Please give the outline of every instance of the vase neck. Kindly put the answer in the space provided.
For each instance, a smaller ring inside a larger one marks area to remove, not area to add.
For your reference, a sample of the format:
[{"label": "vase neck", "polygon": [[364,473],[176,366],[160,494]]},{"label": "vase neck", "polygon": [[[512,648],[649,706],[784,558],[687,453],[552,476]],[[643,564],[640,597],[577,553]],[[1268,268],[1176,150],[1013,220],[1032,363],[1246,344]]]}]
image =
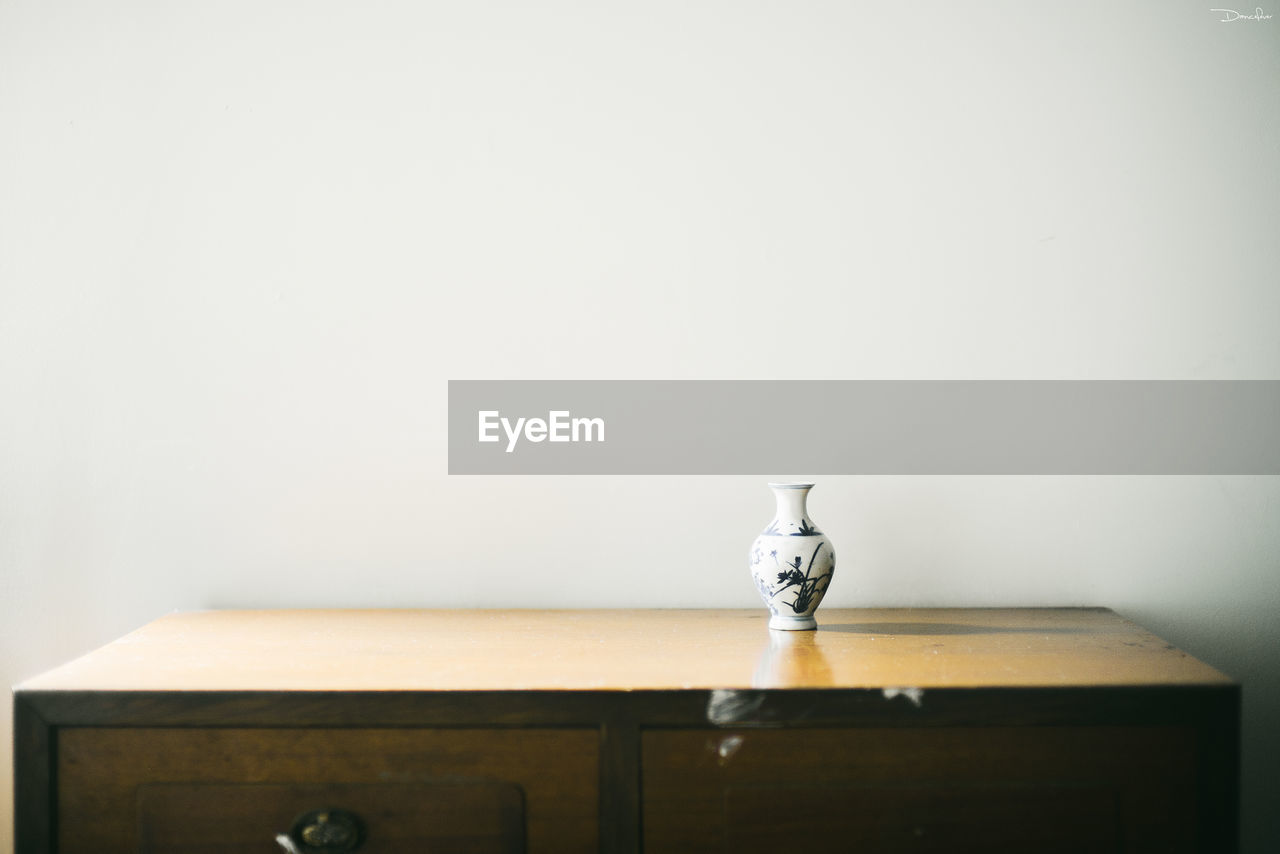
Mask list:
[{"label": "vase neck", "polygon": [[807,518],[807,489],[783,488],[774,488],[777,510],[777,516],[779,520],[790,521],[797,521]]},{"label": "vase neck", "polygon": [[785,524],[789,523],[798,525],[803,522],[812,527],[812,523],[807,514],[807,496],[813,484],[769,484],[776,498],[776,517],[779,522]]}]

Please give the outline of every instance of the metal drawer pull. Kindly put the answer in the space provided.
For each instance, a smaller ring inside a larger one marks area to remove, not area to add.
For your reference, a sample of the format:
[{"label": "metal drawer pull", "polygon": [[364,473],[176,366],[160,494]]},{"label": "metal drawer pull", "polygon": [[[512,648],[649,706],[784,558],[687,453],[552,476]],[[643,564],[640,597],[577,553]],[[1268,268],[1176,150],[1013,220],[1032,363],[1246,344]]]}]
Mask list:
[{"label": "metal drawer pull", "polygon": [[363,825],[355,814],[339,809],[317,809],[306,813],[296,820],[289,834],[277,836],[277,842],[290,854],[340,854],[357,850],[364,840]]}]

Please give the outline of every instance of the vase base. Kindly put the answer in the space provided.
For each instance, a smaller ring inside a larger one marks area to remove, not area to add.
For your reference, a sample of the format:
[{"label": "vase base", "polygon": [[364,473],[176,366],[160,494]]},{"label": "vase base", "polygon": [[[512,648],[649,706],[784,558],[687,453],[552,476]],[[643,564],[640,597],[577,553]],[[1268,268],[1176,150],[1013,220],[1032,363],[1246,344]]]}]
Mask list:
[{"label": "vase base", "polygon": [[769,621],[768,627],[772,630],[785,630],[789,631],[804,630],[815,630],[817,626],[816,619],[812,616],[802,617],[778,615],[773,615]]}]

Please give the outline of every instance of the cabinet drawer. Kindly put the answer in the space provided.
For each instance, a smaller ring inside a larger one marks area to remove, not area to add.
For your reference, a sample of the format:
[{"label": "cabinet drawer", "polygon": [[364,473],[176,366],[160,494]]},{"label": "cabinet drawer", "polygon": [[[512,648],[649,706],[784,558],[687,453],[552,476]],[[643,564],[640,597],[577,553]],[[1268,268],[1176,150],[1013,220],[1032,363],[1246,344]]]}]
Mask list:
[{"label": "cabinet drawer", "polygon": [[276,835],[300,834],[309,824],[317,836],[341,839],[347,825],[358,828],[361,854],[409,850],[485,852],[594,851],[598,843],[598,731],[591,729],[418,729],[66,728],[59,732],[57,751],[59,850],[156,854],[196,851],[211,854],[280,850]]},{"label": "cabinet drawer", "polygon": [[513,783],[299,784],[150,784],[140,787],[138,795],[139,854],[251,854],[269,849],[271,840],[281,836],[301,851],[316,848],[372,854],[399,854],[407,849],[495,854],[524,851],[524,814],[521,788]]},{"label": "cabinet drawer", "polygon": [[648,851],[778,852],[802,838],[810,852],[897,851],[1173,852],[1193,850],[1195,842],[1195,746],[1189,731],[1157,728],[986,727],[905,729],[681,730],[646,732],[642,741],[644,839]]}]

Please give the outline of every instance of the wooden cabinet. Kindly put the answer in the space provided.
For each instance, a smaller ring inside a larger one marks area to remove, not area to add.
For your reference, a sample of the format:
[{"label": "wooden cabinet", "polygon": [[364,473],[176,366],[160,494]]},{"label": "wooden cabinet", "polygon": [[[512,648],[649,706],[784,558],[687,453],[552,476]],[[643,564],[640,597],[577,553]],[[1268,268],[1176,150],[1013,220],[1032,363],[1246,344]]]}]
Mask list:
[{"label": "wooden cabinet", "polygon": [[817,632],[769,632],[764,613],[740,611],[348,611],[208,612],[173,615],[23,685],[14,693],[19,852],[398,852],[684,852],[872,851],[1199,852],[1236,850],[1239,688],[1226,677],[1104,609],[1015,609],[1011,610],[831,610]]}]

